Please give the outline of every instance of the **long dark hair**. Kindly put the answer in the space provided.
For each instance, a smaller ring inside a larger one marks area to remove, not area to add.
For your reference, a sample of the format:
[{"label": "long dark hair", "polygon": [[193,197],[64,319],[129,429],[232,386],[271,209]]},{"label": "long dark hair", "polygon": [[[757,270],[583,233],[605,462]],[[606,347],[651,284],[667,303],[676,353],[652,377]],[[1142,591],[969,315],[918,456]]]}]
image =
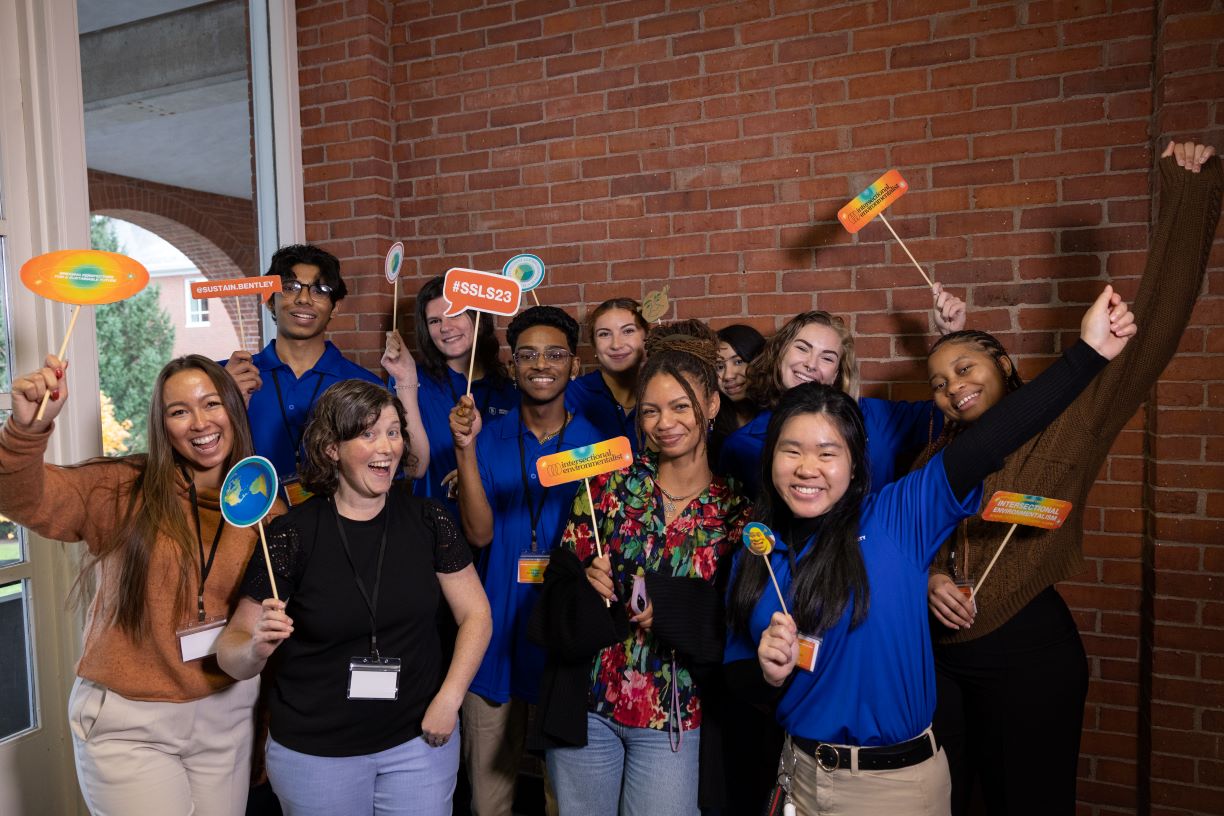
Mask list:
[{"label": "long dark hair", "polygon": [[[848,604],[852,604],[851,627],[857,627],[866,617],[869,605],[869,589],[866,570],[858,540],[861,507],[870,487],[869,465],[865,453],[866,437],[862,415],[856,401],[839,389],[813,382],[803,384],[784,392],[769,422],[761,469],[761,491],[752,516],[778,533],[789,547],[798,548],[803,542],[793,539],[797,521],[773,484],[772,463],[782,428],[789,419],[804,414],[823,414],[844,438],[853,473],[846,492],[820,520],[815,541],[799,559],[793,576],[791,612],[800,631],[817,636],[837,623]],[[746,553],[731,590],[728,612],[729,626],[746,635],[751,614],[770,581],[763,559]]]},{"label": "long dark hair", "polygon": [[[765,344],[765,338],[754,328],[745,324],[733,324],[717,331],[717,341],[728,344],[736,354],[746,365],[751,363],[761,352]],[[715,421],[711,443],[711,448],[721,448],[722,441],[739,427],[738,416],[742,408],[747,408],[742,413],[754,415],[759,411],[746,392],[744,398],[735,403],[724,397]]]},{"label": "long dark hair", "polygon": [[376,421],[386,406],[393,406],[397,417],[404,446],[400,460],[395,467],[396,473],[413,463],[403,404],[399,399],[384,388],[364,380],[350,379],[333,384],[325,391],[314,407],[311,419],[304,432],[303,442],[306,458],[301,467],[301,482],[309,491],[323,495],[333,495],[339,484],[340,466],[328,453],[329,448],[359,436]]},{"label": "long dark hair", "polygon": [[[183,509],[178,479],[189,466],[174,449],[166,429],[164,389],[168,379],[184,371],[199,370],[208,376],[221,399],[231,427],[233,443],[223,467],[223,473],[254,451],[244,402],[231,377],[216,362],[200,355],[189,355],[172,360],[163,367],[154,384],[148,416],[148,453],[113,459],[92,460],[134,467],[139,471],[129,491],[119,528],[109,541],[103,541],[96,556],[87,558],[80,577],[85,578],[102,559],[117,558],[119,573],[118,589],[113,610],[100,606],[111,621],[138,642],[150,636],[147,602],[149,591],[149,562],[160,538],[169,539],[176,547],[178,574],[175,607],[181,618],[189,605],[188,588],[195,579],[198,541]],[[79,599],[86,588],[79,578],[73,596]]]},{"label": "long dark hair", "polygon": [[[430,335],[426,314],[426,306],[434,300],[443,297],[443,277],[437,276],[425,282],[417,293],[415,312],[415,333],[417,346],[420,351],[423,368],[437,380],[446,382],[448,365],[445,357],[436,347]],[[508,374],[499,356],[500,346],[495,334],[495,327],[491,316],[469,310],[463,314],[476,325],[479,320],[476,342],[476,359],[486,378],[494,380],[508,380]]]},{"label": "long dark hair", "polygon": [[[946,345],[959,344],[970,345],[991,358],[1003,379],[1005,396],[1019,389],[1024,384],[1016,365],[1001,342],[991,334],[976,330],[960,330],[941,337],[931,347],[928,353],[928,360],[937,350]],[[959,421],[945,419],[940,435],[930,442],[915,462],[914,469],[921,467],[933,456],[949,444],[967,426]]]}]

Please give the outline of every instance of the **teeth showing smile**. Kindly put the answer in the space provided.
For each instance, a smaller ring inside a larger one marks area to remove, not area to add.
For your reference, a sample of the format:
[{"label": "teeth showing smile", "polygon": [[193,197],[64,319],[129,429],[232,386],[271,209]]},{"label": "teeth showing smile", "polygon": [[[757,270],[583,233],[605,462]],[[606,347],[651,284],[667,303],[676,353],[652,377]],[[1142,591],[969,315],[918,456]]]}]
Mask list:
[{"label": "teeth showing smile", "polygon": [[296,319],[304,321],[312,320],[317,316],[313,313],[300,311],[291,311],[290,315]]},{"label": "teeth showing smile", "polygon": [[369,464],[369,468],[379,471],[389,471],[392,463],[389,461],[374,462]]},{"label": "teeth showing smile", "polygon": [[793,491],[803,496],[814,496],[821,492],[824,489],[810,486],[795,485],[791,487]]},{"label": "teeth showing smile", "polygon": [[957,410],[961,410],[967,405],[976,400],[976,398],[980,395],[981,391],[976,391],[967,395],[956,402],[954,406]]},{"label": "teeth showing smile", "polygon": [[537,376],[529,377],[529,382],[543,385],[555,382],[555,378],[551,377]]},{"label": "teeth showing smile", "polygon": [[213,433],[205,436],[198,437],[190,440],[190,443],[197,448],[206,448],[215,444],[220,438],[220,433]]},{"label": "teeth showing smile", "polygon": [[812,382],[816,380],[815,376],[802,371],[794,371],[796,378],[803,382]]}]

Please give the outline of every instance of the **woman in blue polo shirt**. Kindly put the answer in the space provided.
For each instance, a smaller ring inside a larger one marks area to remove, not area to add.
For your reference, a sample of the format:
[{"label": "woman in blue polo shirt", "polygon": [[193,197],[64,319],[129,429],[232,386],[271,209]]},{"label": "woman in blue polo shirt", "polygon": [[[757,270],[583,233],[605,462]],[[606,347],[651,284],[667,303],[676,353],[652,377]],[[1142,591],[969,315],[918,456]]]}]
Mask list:
[{"label": "woman in blue polo shirt", "polygon": [[[748,368],[748,396],[762,409],[753,419],[726,438],[719,458],[719,471],[736,479],[749,496],[755,497],[759,491],[758,472],[771,411],[785,391],[806,382],[817,382],[835,387],[857,399],[866,424],[873,491],[894,480],[898,455],[917,454],[941,427],[940,416],[930,401],[908,402],[859,397],[859,375],[853,337],[843,319],[815,309],[793,317],[770,339]],[[962,329],[965,317],[964,302],[935,285],[934,319],[940,334]]]},{"label": "woman in blue polo shirt", "polygon": [[[1001,466],[1006,455],[1051,422],[1123,347],[1136,330],[1132,314],[1108,286],[1081,321],[1081,340],[1027,387],[1010,395],[916,471],[872,494],[863,413],[845,393],[816,383],[801,385],[784,394],[769,424],[758,518],[777,533],[775,550],[767,556],[793,616],[782,611],[762,558],[740,551],[727,614],[731,629],[726,656],[729,679],[743,689],[746,676],[784,690],[776,699],[776,716],[789,734],[781,762],[795,807],[804,814],[828,813],[836,800],[838,813],[948,814],[950,789],[947,760],[929,731],[935,703],[934,669],[926,611],[927,569],[942,542],[959,521],[977,511],[983,478]],[[758,672],[744,671],[755,662]]]},{"label": "woman in blue polo shirt", "polygon": [[468,390],[467,374],[474,336],[476,333],[476,358],[472,376],[472,397],[482,416],[487,419],[505,414],[518,403],[518,398],[499,358],[499,346],[491,318],[469,310],[450,318],[444,315],[447,305],[442,289],[444,279],[439,276],[426,281],[417,294],[415,328],[417,345],[421,354],[418,401],[421,417],[429,443],[429,458],[427,472],[414,483],[414,495],[439,499],[453,514],[458,515],[458,508],[443,482],[457,467],[449,426],[449,413]]},{"label": "woman in blue polo shirt", "polygon": [[566,391],[566,406],[571,412],[585,416],[605,437],[627,436],[636,454],[639,443],[636,427],[636,396],[639,370],[645,357],[646,322],[641,315],[639,302],[629,298],[614,298],[603,302],[593,310],[587,321],[588,339],[595,352],[599,368],[574,380]]}]

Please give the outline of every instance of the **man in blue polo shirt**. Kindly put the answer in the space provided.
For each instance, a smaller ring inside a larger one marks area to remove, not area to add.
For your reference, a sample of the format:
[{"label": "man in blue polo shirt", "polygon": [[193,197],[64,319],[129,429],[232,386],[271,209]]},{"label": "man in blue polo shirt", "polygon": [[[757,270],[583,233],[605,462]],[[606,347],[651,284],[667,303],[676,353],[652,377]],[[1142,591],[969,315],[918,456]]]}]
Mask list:
[{"label": "man in blue polo shirt", "polygon": [[327,326],[347,292],[337,257],[312,245],[293,245],[280,248],[273,256],[267,274],[281,277],[283,293],[273,296],[268,306],[277,325],[277,335],[258,355],[236,350],[225,365],[248,401],[248,412],[255,451],[272,462],[292,504],[300,495],[295,488],[300,458],[303,431],[316,399],[332,384],[347,379],[361,379],[382,385],[380,378],[345,358],[325,336]]},{"label": "man in blue polo shirt", "polygon": [[462,752],[472,788],[472,808],[476,816],[510,816],[515,780],[524,745],[529,705],[536,702],[545,653],[526,638],[527,620],[537,599],[548,553],[559,539],[576,494],[575,483],[541,488],[536,471],[537,458],[601,441],[600,433],[586,418],[565,411],[565,389],[580,367],[576,355],[579,327],[575,320],[557,307],[539,306],[525,310],[510,323],[506,336],[513,353],[513,375],[521,395],[521,403],[480,431],[483,420],[471,397],[465,395],[451,413],[450,425],[458,464],[460,517],[469,544],[486,549],[481,578],[493,612],[493,638],[462,706]]}]

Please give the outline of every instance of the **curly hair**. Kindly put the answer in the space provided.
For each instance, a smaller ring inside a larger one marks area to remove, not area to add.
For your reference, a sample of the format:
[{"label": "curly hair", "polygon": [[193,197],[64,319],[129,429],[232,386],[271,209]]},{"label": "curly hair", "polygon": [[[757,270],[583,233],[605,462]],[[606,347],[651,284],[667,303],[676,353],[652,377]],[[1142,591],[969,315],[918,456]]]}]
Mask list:
[{"label": "curly hair", "polygon": [[571,354],[576,353],[580,331],[577,321],[563,310],[557,307],[541,305],[528,308],[514,317],[507,328],[507,341],[512,353],[516,348],[517,342],[522,333],[532,327],[542,325],[558,329],[564,334]]},{"label": "curly hair", "polygon": [[340,465],[329,453],[329,448],[356,438],[375,423],[385,407],[394,406],[405,448],[395,468],[396,474],[415,462],[410,450],[404,407],[399,399],[384,388],[364,380],[350,379],[335,383],[325,391],[314,407],[311,419],[305,429],[303,443],[306,456],[300,471],[301,481],[308,491],[322,495],[333,495],[339,486]]},{"label": "curly hair", "polygon": [[[638,379],[636,396],[637,404],[641,405],[647,386],[654,377],[668,374],[679,383],[692,403],[699,426],[707,423],[710,418],[706,416],[702,404],[717,392],[717,376],[716,372],[718,340],[716,334],[702,321],[689,319],[657,325],[651,328],[645,342],[647,356]],[[640,409],[637,415],[637,429],[640,443],[645,441]],[[700,387],[705,393],[699,397],[693,384]]]},{"label": "curly hair", "polygon": [[833,386],[857,400],[859,394],[859,377],[853,337],[842,319],[820,310],[811,310],[795,316],[767,341],[763,349],[749,365],[746,376],[749,398],[763,409],[773,409],[786,389],[781,380],[781,361],[801,330],[809,325],[821,325],[831,328],[838,336],[841,344],[837,378]]}]

